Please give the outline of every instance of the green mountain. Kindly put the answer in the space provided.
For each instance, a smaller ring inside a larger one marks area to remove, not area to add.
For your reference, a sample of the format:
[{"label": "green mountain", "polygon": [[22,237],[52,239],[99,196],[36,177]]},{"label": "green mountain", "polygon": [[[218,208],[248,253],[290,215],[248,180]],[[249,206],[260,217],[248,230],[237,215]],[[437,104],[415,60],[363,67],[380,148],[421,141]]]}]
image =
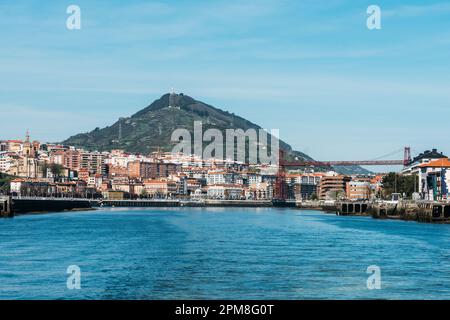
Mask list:
[{"label": "green mountain", "polygon": [[[78,134],[67,139],[62,143],[91,150],[108,151],[115,149],[122,149],[129,152],[148,154],[160,148],[163,151],[170,151],[176,143],[171,142],[171,134],[175,129],[182,128],[189,130],[193,139],[193,131],[194,121],[203,121],[203,132],[210,128],[215,128],[221,130],[225,138],[225,129],[238,129],[247,130],[252,128],[257,130],[261,127],[243,118],[194,99],[183,94],[165,94],[147,107],[129,117],[120,119],[112,125],[101,129],[97,128],[91,132]],[[295,158],[299,160],[313,160],[308,155],[294,150],[286,143],[280,140],[280,148],[286,151],[286,157],[289,161]],[[356,166],[353,171],[358,171],[362,169],[361,173],[368,171]]]}]

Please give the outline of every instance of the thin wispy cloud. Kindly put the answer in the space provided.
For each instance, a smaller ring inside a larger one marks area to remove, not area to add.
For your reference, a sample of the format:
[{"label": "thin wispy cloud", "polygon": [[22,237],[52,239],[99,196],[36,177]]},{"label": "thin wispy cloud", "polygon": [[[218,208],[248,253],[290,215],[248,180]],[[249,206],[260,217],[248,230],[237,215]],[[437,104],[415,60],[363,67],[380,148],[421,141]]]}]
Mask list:
[{"label": "thin wispy cloud", "polygon": [[442,3],[436,3],[420,5],[404,5],[398,6],[392,9],[383,10],[383,17],[396,17],[400,16],[405,17],[416,17],[432,15],[446,15],[450,14],[450,3],[440,2]]}]

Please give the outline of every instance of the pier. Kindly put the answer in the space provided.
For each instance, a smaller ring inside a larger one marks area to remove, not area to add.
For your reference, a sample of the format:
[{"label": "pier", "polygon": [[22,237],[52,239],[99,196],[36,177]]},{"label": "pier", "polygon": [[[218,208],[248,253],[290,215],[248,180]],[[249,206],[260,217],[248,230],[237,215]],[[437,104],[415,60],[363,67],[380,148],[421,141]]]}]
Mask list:
[{"label": "pier", "polygon": [[12,201],[11,197],[7,196],[0,196],[0,216],[3,217],[13,217],[12,205]]},{"label": "pier", "polygon": [[450,203],[439,203],[426,202],[419,204],[419,210],[417,210],[417,220],[422,222],[443,223],[450,223]]},{"label": "pier", "polygon": [[78,210],[84,210],[91,209],[95,201],[88,199],[55,198],[24,197],[10,197],[9,207],[10,213],[10,217],[18,214],[35,213],[56,212]]},{"label": "pier", "polygon": [[377,219],[393,219],[432,223],[450,223],[450,203],[442,202],[424,202],[402,201],[395,202],[391,201],[383,201],[373,203],[345,202],[337,203],[336,208],[336,215],[352,215],[356,216],[360,215],[371,216]]},{"label": "pier", "polygon": [[340,215],[367,215],[369,207],[369,204],[365,202],[344,202],[337,204],[337,214]]}]

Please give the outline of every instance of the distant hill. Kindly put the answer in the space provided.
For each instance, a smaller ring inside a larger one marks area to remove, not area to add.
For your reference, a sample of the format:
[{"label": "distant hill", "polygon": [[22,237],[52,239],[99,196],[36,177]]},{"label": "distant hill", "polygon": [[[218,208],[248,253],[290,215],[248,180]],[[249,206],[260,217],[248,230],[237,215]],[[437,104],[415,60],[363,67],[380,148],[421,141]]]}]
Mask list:
[{"label": "distant hill", "polygon": [[[203,132],[210,128],[215,128],[221,130],[225,136],[225,129],[239,129],[247,130],[252,128],[257,130],[261,127],[243,118],[194,99],[184,94],[166,94],[130,117],[120,119],[112,125],[101,129],[97,128],[90,132],[78,134],[67,139],[62,143],[91,150],[108,151],[115,149],[123,149],[128,152],[148,154],[159,148],[164,151],[171,151],[175,143],[170,141],[172,132],[178,128],[184,128],[190,131],[193,137],[193,127],[194,121],[203,121]],[[309,160],[314,160],[304,153],[292,150],[291,146],[280,140],[280,148],[286,151],[288,159]],[[359,167],[349,167],[343,173],[355,172],[366,173],[369,171]]]}]

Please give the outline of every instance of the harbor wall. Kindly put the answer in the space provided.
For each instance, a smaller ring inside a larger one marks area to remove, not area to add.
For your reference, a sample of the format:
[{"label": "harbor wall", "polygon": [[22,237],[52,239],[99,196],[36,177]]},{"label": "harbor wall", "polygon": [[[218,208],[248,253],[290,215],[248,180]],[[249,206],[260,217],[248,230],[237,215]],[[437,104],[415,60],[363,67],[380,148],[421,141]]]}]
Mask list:
[{"label": "harbor wall", "polygon": [[90,200],[54,199],[13,199],[12,204],[12,210],[14,215],[21,214],[32,213],[55,212],[89,209],[92,208]]},{"label": "harbor wall", "polygon": [[358,215],[371,216],[378,219],[393,219],[409,221],[413,221],[435,223],[450,223],[450,203],[428,202],[419,202],[407,201],[393,202],[385,201],[387,202],[374,203],[342,202],[337,204],[336,215]]},{"label": "harbor wall", "polygon": [[[279,203],[275,203],[269,200],[205,200],[200,201],[174,200],[102,200],[94,201],[86,199],[37,198],[31,199],[4,197],[0,197],[0,217],[11,217],[17,214],[52,212],[68,211],[75,210],[86,210],[90,209],[94,206],[115,207],[275,207],[281,206]],[[299,202],[295,204],[298,209],[311,210],[319,210],[329,213],[334,213],[338,215],[371,216],[378,219],[395,219],[433,223],[450,223],[450,203],[401,201],[397,203],[387,201],[376,203],[342,201],[344,202],[329,203],[317,202]],[[288,206],[288,203],[284,203],[283,206]]]}]

